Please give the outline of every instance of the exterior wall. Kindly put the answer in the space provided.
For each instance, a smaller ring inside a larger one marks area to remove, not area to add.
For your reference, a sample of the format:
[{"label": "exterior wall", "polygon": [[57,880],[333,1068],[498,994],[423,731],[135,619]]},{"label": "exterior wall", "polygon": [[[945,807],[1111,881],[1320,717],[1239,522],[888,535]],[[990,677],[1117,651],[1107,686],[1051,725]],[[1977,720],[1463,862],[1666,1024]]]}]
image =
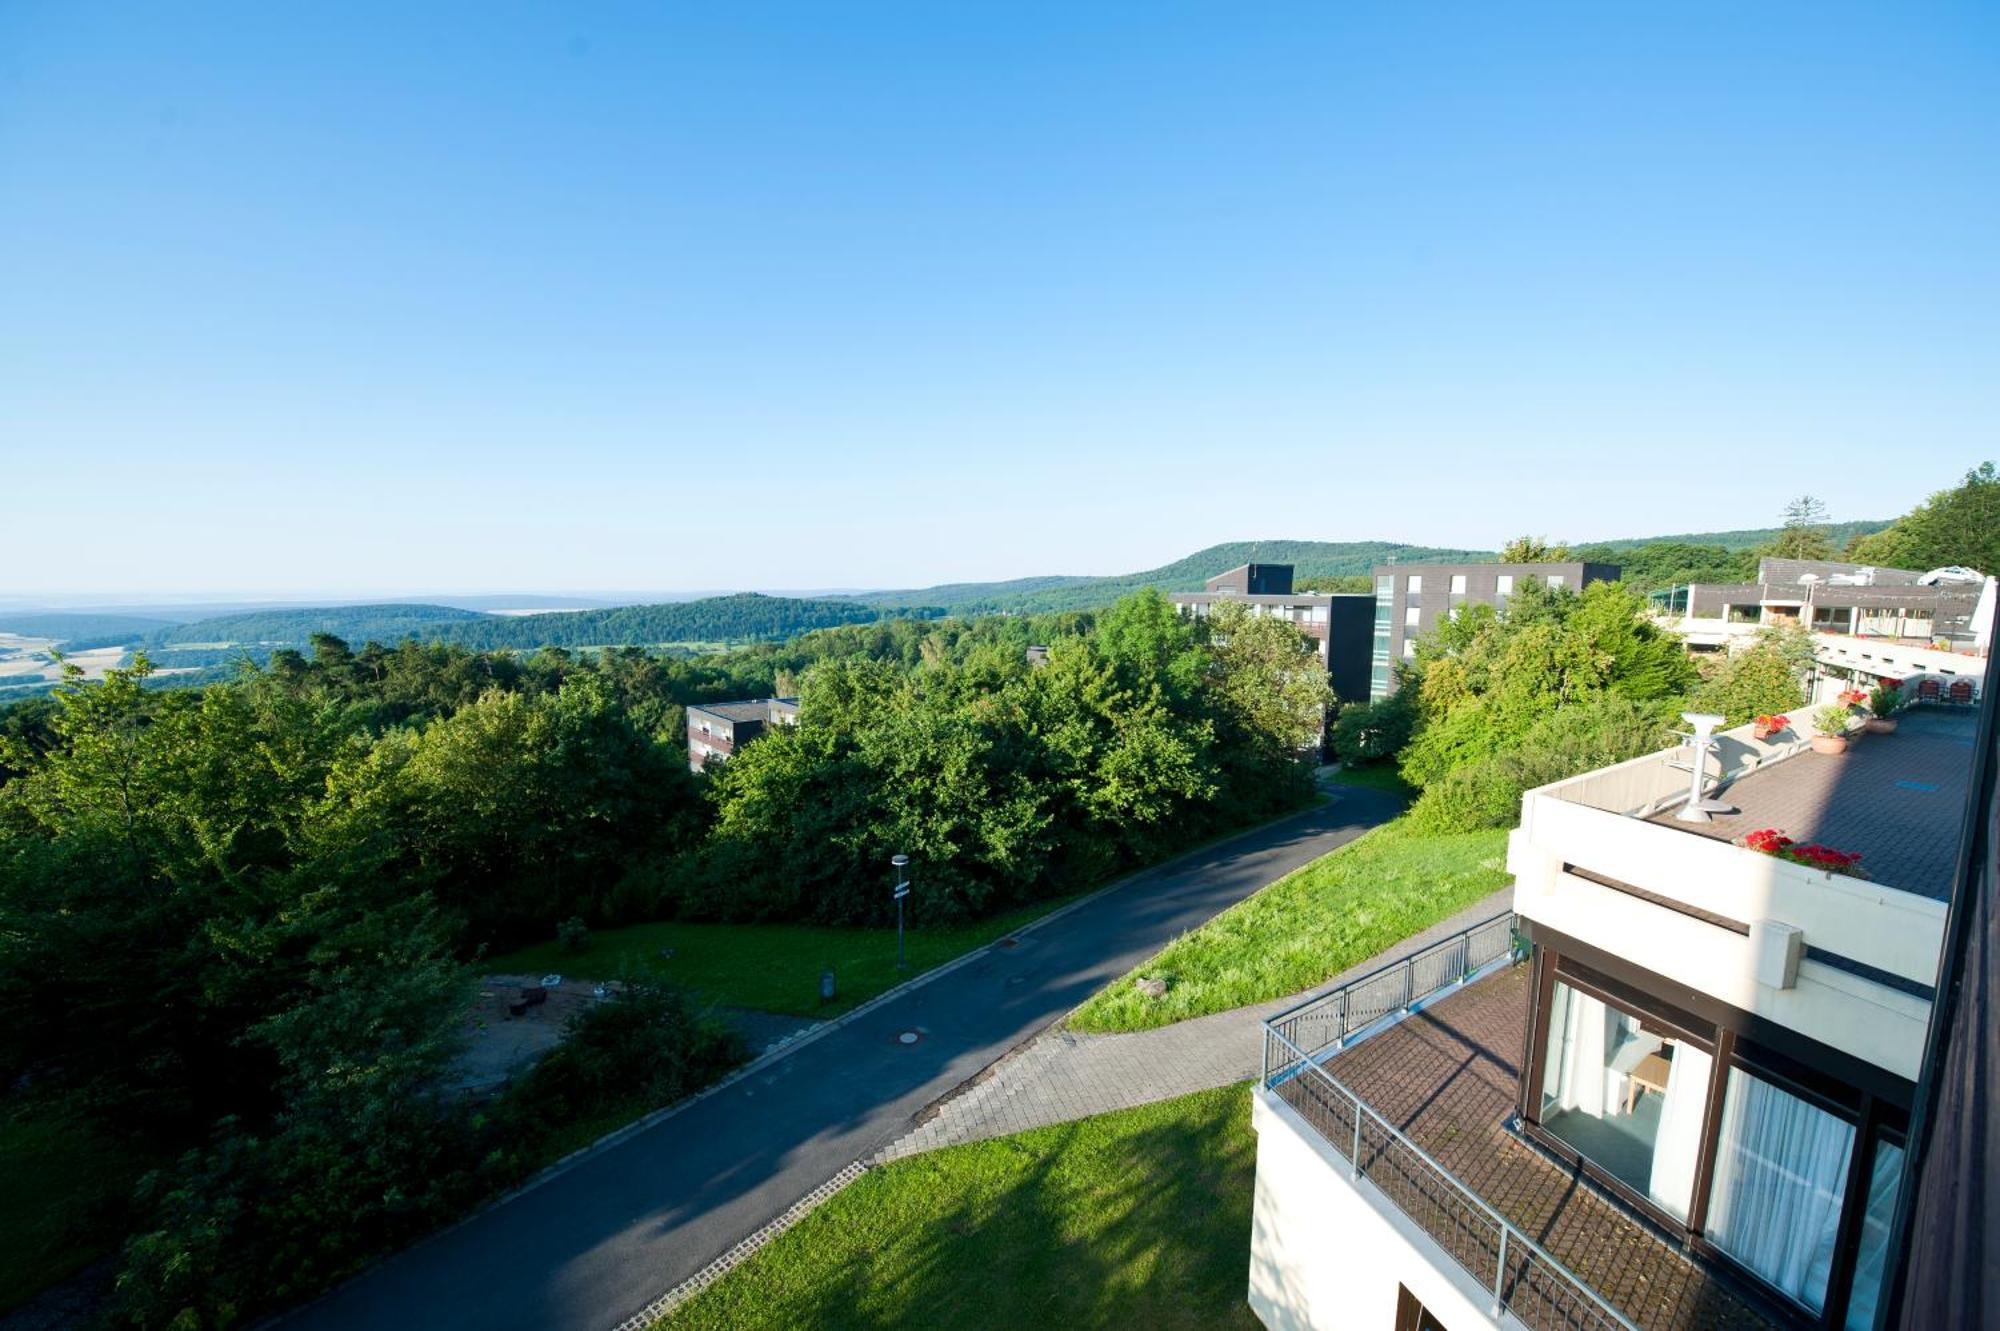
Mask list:
[{"label": "exterior wall", "polygon": [[1523,1325],[1510,1314],[1492,1315],[1490,1292],[1478,1288],[1460,1266],[1366,1180],[1355,1180],[1337,1153],[1270,1092],[1258,1086],[1253,1092],[1253,1122],[1258,1142],[1249,1286],[1249,1305],[1269,1331],[1394,1331],[1400,1286],[1406,1286],[1442,1324],[1456,1331],[1485,1327],[1518,1331]]},{"label": "exterior wall", "polygon": [[1288,564],[1263,564],[1251,563],[1228,571],[1207,580],[1204,587],[1211,593],[1232,592],[1241,595],[1266,595],[1289,596],[1293,590],[1293,566]]},{"label": "exterior wall", "polygon": [[[1525,564],[1474,563],[1466,564],[1382,565],[1374,570],[1377,617],[1371,649],[1371,697],[1380,698],[1395,690],[1394,671],[1411,658],[1411,643],[1430,631],[1455,607],[1464,604],[1502,605],[1515,588],[1531,580],[1547,582],[1559,578],[1568,589],[1579,590],[1589,582],[1615,581],[1622,571],[1618,565],[1574,561]],[[1421,584],[1412,589],[1413,578]]]},{"label": "exterior wall", "polygon": [[1326,663],[1332,687],[1342,704],[1367,700],[1370,695],[1370,658],[1376,611],[1376,600],[1372,594],[1337,594],[1330,597],[1328,632],[1326,642]]},{"label": "exterior wall", "polygon": [[[1760,968],[1753,937],[1774,924],[1800,932],[1802,943],[1923,986],[1933,981],[1943,934],[1946,904],[1887,886],[1823,872],[1631,817],[1614,809],[1683,774],[1663,767],[1656,755],[1527,794],[1521,824],[1509,837],[1508,868],[1516,876],[1515,909],[1525,918],[1907,1079],[1915,1078],[1931,1008],[1927,1000],[1807,957],[1789,986],[1775,987]],[[1570,872],[1570,867],[1640,889],[1673,905],[1652,902]],[[1703,914],[1751,926],[1751,936],[1708,921]]]}]

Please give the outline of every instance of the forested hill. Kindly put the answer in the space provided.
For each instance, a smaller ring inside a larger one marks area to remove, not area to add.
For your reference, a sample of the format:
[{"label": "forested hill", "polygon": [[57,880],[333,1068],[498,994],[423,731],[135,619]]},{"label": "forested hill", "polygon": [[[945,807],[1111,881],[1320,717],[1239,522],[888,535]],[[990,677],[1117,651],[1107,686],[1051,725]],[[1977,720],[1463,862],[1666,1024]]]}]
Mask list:
[{"label": "forested hill", "polygon": [[[884,617],[883,609],[852,600],[797,599],[745,593],[696,601],[504,617],[487,616],[442,627],[421,635],[480,649],[670,644],[675,643],[732,643],[781,640],[814,629],[873,622]],[[918,617],[933,617],[938,611],[913,608],[907,612]]]},{"label": "forested hill", "polygon": [[[1676,544],[1718,546],[1731,551],[1745,551],[1769,544],[1783,532],[1781,527],[1680,534],[1571,543],[1573,548],[1612,553],[1660,544]],[[1890,520],[1861,520],[1824,524],[1818,528],[1836,549],[1842,549],[1856,537],[1882,531],[1891,525]]]},{"label": "forested hill", "polygon": [[1491,558],[1491,552],[1419,546],[1389,542],[1332,542],[1289,540],[1267,540],[1214,545],[1165,566],[1126,575],[1102,577],[1039,577],[996,583],[968,583],[864,595],[860,600],[881,607],[941,606],[956,614],[1004,611],[1031,613],[1104,606],[1133,591],[1149,587],[1167,591],[1199,591],[1206,579],[1247,562],[1291,563],[1299,581],[1367,574],[1375,565],[1393,558],[1400,562]]},{"label": "forested hill", "polygon": [[0,632],[26,637],[61,641],[102,638],[134,638],[171,627],[175,620],[132,615],[79,612],[50,612],[23,610],[12,612],[0,612]]},{"label": "forested hill", "polygon": [[221,645],[250,644],[282,645],[305,644],[314,633],[327,633],[356,643],[371,640],[392,644],[406,637],[430,637],[442,626],[487,618],[478,612],[438,605],[389,603],[383,604],[261,610],[201,619],[154,632],[146,637],[147,646]]}]

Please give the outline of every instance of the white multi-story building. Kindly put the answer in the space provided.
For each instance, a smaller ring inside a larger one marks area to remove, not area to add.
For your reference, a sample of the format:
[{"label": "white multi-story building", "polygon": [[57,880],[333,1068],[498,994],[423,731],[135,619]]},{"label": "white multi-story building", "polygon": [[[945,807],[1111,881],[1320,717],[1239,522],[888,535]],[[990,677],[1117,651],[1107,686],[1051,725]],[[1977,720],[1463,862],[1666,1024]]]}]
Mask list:
[{"label": "white multi-story building", "polygon": [[[1711,813],[1689,808],[1693,747],[1663,752],[1529,792],[1509,847],[1514,912],[1440,941],[1402,963],[1271,1019],[1253,1115],[1259,1138],[1249,1303],[1271,1331],[1774,1327],[1871,1328],[1883,1285],[1890,1226],[1932,1003],[1972,765],[1976,712],[1939,706],[1906,711],[1895,734],[1867,734],[1839,757],[1815,752],[1791,730],[1761,741],[1746,729],[1722,733],[1701,761]],[[1737,844],[1768,828],[1792,838],[1792,859]]]}]

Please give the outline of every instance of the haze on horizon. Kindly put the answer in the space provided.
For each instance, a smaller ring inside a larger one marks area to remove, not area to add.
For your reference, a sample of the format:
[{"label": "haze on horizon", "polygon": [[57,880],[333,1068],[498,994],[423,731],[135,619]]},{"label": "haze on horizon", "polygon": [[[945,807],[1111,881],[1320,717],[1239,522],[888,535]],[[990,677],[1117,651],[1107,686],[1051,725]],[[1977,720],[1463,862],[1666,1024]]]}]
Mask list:
[{"label": "haze on horizon", "polygon": [[2000,213],[2000,8],[1686,5],[1652,16],[1568,6],[1443,14],[1384,4],[1158,11],[1150,6],[773,6],[742,12],[356,5],[309,16],[238,3],[191,14],[30,2],[0,15],[0,600],[890,587],[1150,568],[1222,540],[1285,538],[1492,546],[1519,532],[1588,539],[1773,525],[1785,500],[1812,491],[1841,519],[1890,518],[1999,450],[2000,272],[1990,221]]}]

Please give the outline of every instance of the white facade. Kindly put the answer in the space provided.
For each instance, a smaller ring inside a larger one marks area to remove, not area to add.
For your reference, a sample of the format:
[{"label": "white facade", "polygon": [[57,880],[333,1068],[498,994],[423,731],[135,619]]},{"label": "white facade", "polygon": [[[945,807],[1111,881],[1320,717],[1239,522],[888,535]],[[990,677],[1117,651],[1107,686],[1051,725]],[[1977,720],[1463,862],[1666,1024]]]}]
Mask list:
[{"label": "white facade", "polygon": [[1396,1325],[1400,1288],[1407,1288],[1439,1321],[1456,1331],[1479,1327],[1521,1331],[1523,1323],[1508,1313],[1493,1314],[1491,1292],[1479,1289],[1461,1267],[1367,1179],[1355,1179],[1346,1162],[1282,1100],[1260,1087],[1253,1095],[1253,1126],[1259,1135],[1249,1288],[1250,1308],[1270,1331],[1386,1331]]}]

